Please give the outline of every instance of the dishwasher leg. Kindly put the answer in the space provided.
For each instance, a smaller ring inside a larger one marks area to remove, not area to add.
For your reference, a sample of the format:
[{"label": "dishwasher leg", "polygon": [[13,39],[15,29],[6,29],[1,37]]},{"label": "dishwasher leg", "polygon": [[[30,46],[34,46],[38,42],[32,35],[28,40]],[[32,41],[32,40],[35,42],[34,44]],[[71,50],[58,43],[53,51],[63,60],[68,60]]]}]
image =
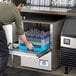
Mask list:
[{"label": "dishwasher leg", "polygon": [[65,70],[64,74],[68,74],[68,67],[65,67]]},{"label": "dishwasher leg", "polygon": [[13,55],[11,55],[11,59],[12,65],[13,67]]}]

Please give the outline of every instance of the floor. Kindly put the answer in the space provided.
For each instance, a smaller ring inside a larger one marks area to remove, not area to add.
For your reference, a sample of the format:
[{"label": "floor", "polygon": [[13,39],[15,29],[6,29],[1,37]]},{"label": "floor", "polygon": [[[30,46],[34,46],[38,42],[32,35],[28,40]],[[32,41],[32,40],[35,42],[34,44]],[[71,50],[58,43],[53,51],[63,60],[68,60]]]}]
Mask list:
[{"label": "floor", "polygon": [[69,69],[69,73],[68,74],[64,74],[64,67],[60,67],[60,68],[54,71],[53,70],[53,74],[55,74],[63,76],[76,76],[76,68],[71,68]]},{"label": "floor", "polygon": [[14,68],[8,67],[7,71],[6,72],[7,76],[76,76],[76,68],[73,68],[69,69],[69,74],[64,74],[64,67],[62,67],[52,72],[46,72],[34,70],[30,69],[32,70],[28,69],[24,69]]},{"label": "floor", "polygon": [[41,72],[29,70],[16,68],[11,68],[9,67],[6,71],[6,75],[9,76],[60,76],[62,75],[58,75],[50,73]]}]

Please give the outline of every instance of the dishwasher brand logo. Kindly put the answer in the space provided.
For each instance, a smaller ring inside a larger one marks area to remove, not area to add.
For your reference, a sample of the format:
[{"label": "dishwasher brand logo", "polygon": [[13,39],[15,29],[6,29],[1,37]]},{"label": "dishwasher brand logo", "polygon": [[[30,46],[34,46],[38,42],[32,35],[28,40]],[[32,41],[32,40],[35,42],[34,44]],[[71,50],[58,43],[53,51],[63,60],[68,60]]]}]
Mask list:
[{"label": "dishwasher brand logo", "polygon": [[40,66],[48,67],[48,60],[40,60],[39,62]]}]

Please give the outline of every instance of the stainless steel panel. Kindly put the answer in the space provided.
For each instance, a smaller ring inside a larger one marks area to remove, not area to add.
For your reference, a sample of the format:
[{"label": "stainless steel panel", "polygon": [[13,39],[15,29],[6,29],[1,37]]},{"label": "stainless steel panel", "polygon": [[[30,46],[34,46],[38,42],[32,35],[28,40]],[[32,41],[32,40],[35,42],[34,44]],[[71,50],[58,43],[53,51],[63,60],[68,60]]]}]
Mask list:
[{"label": "stainless steel panel", "polygon": [[51,61],[51,52],[39,58],[37,56],[33,56],[29,55],[21,56],[21,66],[24,66],[27,67],[25,66],[38,69],[42,69],[51,71],[52,70]]}]

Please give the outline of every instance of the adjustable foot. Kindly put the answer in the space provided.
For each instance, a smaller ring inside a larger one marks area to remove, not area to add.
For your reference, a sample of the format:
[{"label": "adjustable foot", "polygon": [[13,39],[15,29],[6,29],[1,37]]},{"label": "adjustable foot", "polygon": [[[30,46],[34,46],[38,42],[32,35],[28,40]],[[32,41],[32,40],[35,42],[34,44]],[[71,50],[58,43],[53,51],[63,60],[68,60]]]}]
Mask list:
[{"label": "adjustable foot", "polygon": [[65,67],[65,70],[64,74],[68,74],[68,67]]}]

